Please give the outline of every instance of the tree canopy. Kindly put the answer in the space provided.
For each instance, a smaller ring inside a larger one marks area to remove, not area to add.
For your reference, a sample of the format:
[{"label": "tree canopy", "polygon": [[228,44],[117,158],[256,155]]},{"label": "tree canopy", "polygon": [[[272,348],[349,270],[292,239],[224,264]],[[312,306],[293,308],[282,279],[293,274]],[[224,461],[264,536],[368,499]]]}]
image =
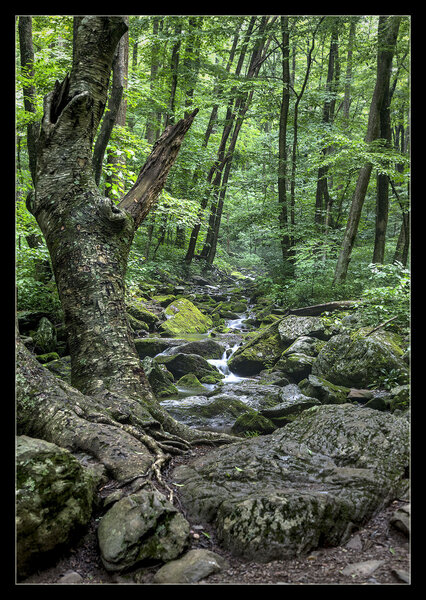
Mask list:
[{"label": "tree canopy", "polygon": [[[199,109],[161,194],[135,234],[126,275],[129,289],[152,270],[168,263],[182,271],[215,265],[226,270],[250,268],[268,293],[283,305],[295,307],[326,300],[360,297],[371,285],[371,276],[385,267],[405,276],[409,267],[410,79],[410,17],[340,16],[129,15],[128,31],[120,42],[121,59],[115,58],[106,108],[93,144],[100,142],[102,127],[109,117],[115,114],[100,159],[99,189],[116,203],[136,183],[139,171],[165,127]],[[78,18],[62,14],[18,18],[16,52],[16,98],[17,184],[16,191],[18,308],[58,302],[54,284],[39,267],[50,260],[37,224],[25,205],[34,184],[31,173],[33,133],[42,120],[44,96],[71,70],[73,59],[73,34]],[[388,121],[387,133],[381,128],[373,139],[368,138],[369,115],[378,76],[378,59],[387,51],[390,58],[388,91],[382,107]],[[347,271],[336,279],[336,269],[356,192],[358,174],[367,163],[371,170],[360,215],[348,253]],[[385,33],[397,18],[398,22],[391,50]],[[120,97],[114,106],[116,89]]]}]

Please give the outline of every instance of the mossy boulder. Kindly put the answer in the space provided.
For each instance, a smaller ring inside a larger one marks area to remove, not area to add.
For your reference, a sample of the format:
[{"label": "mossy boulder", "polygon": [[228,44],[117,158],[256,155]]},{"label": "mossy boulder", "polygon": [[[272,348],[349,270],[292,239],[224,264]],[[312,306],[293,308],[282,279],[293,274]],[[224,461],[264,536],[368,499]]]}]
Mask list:
[{"label": "mossy boulder", "polygon": [[185,298],[179,298],[167,306],[165,311],[166,317],[166,321],[161,324],[160,328],[163,333],[171,336],[178,337],[184,334],[199,333],[205,333],[214,326],[211,318],[200,311],[192,302]]},{"label": "mossy boulder", "polygon": [[306,378],[298,383],[299,387],[305,395],[316,398],[323,404],[337,404],[346,403],[348,395],[350,392],[350,387],[340,386],[336,385],[318,376],[310,375]]},{"label": "mossy boulder", "polygon": [[160,305],[161,307],[165,308],[175,300],[176,300],[176,296],[172,294],[165,294],[161,295],[156,295],[152,296],[152,300],[156,303]]},{"label": "mossy boulder", "polygon": [[147,561],[162,561],[166,562],[177,558],[189,545],[189,524],[183,516],[161,493],[155,491],[142,491],[129,495],[115,503],[100,521],[98,529],[98,539],[102,562],[105,568],[111,572],[121,572]]},{"label": "mossy boulder", "polygon": [[58,359],[47,362],[44,366],[55,375],[67,383],[71,383],[71,356],[65,356]]},{"label": "mossy boulder", "polygon": [[273,368],[283,373],[296,383],[306,378],[311,372],[315,357],[309,356],[302,353],[289,353],[284,352],[282,356],[275,364]]},{"label": "mossy boulder", "polygon": [[333,336],[321,349],[312,367],[312,374],[319,376],[335,384],[351,387],[368,387],[381,379],[383,375],[392,371],[400,384],[407,383],[408,369],[403,359],[403,351],[392,334],[380,330],[368,335],[369,330],[360,329],[350,333],[343,333]]},{"label": "mossy boulder", "polygon": [[280,320],[278,329],[280,337],[283,343],[288,347],[298,338],[302,336],[315,337],[321,339],[327,339],[327,332],[328,326],[326,320],[320,317],[313,317],[290,315]]},{"label": "mossy boulder", "polygon": [[179,346],[178,351],[185,354],[195,354],[203,357],[207,359],[220,359],[224,352],[224,347],[216,341],[209,339],[204,340],[195,340],[184,344]]},{"label": "mossy boulder", "polygon": [[60,358],[57,352],[50,352],[45,354],[37,355],[36,356],[37,361],[43,364],[53,361],[58,360]]},{"label": "mossy boulder", "polygon": [[209,377],[214,378],[214,381],[220,381],[224,376],[222,373],[201,356],[194,354],[187,354],[180,353],[172,355],[164,355],[156,356],[155,360],[160,363],[165,365],[170,372],[178,379],[189,373],[196,375],[201,382],[204,377]]},{"label": "mossy boulder", "polygon": [[178,389],[173,383],[173,375],[169,372],[165,366],[160,364],[151,357],[147,357],[142,360],[142,366],[154,393],[157,398],[167,397],[178,394]]},{"label": "mossy boulder", "polygon": [[134,318],[139,322],[144,322],[151,332],[160,321],[160,317],[147,308],[142,300],[132,299],[132,301],[126,306],[126,310],[129,315]]},{"label": "mossy boulder", "polygon": [[177,382],[177,385],[182,388],[195,391],[202,392],[206,389],[195,375],[191,373],[188,373],[180,378]]},{"label": "mossy boulder", "polygon": [[231,431],[233,433],[238,435],[251,434],[265,435],[273,432],[276,428],[273,422],[268,418],[253,410],[246,412],[239,416],[233,425]]},{"label": "mossy boulder", "polygon": [[95,479],[69,451],[46,441],[18,435],[16,449],[16,514],[17,572],[19,577],[26,577],[40,565],[57,559],[57,552],[64,549],[73,541],[74,537],[89,520],[91,516],[95,489]]},{"label": "mossy boulder", "polygon": [[37,330],[32,334],[34,345],[35,351],[39,354],[43,354],[52,352],[56,351],[57,343],[57,337],[56,330],[54,326],[48,318],[42,317],[39,322]]},{"label": "mossy boulder", "polygon": [[302,412],[293,422],[271,434],[254,437],[225,446],[174,470],[173,481],[181,484],[180,500],[189,518],[211,522],[222,545],[234,554],[259,562],[292,558],[305,554],[318,547],[341,545],[346,542],[354,528],[359,527],[407,488],[406,471],[410,456],[409,422],[390,414],[348,404],[341,405],[315,406]]},{"label": "mossy boulder", "polygon": [[283,343],[279,333],[279,322],[276,322],[265,328],[255,335],[245,344],[236,351],[228,361],[228,365],[232,372],[245,376],[254,375],[265,369],[269,368],[275,364],[289,344]]}]

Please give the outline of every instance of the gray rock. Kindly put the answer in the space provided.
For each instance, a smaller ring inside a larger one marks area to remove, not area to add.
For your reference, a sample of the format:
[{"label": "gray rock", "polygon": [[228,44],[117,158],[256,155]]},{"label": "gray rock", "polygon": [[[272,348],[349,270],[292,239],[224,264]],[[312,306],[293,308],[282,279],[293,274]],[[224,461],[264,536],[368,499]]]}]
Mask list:
[{"label": "gray rock", "polygon": [[142,491],[128,496],[116,502],[100,521],[98,529],[98,538],[102,562],[107,571],[116,572],[128,569],[145,560],[155,559],[165,561],[172,560],[178,556],[188,547],[189,539],[189,524],[182,515],[163,495],[156,491]]},{"label": "gray rock", "polygon": [[59,547],[64,547],[72,541],[74,533],[89,521],[92,511],[95,483],[92,476],[70,452],[51,443],[26,436],[18,436],[16,451],[16,523],[17,545],[17,570],[20,577],[28,576],[37,566],[37,561]]},{"label": "gray rock", "polygon": [[281,396],[282,402],[269,408],[261,409],[260,414],[270,419],[277,425],[286,423],[285,418],[299,414],[303,411],[313,406],[320,405],[320,401],[315,398],[308,397],[304,395],[296,384],[289,384],[282,389]]},{"label": "gray rock", "polygon": [[228,562],[224,558],[217,554],[208,550],[202,549],[196,549],[188,551],[182,558],[169,562],[158,570],[154,577],[154,583],[195,583],[214,573],[216,573],[229,566]]},{"label": "gray rock", "polygon": [[294,342],[298,338],[302,336],[315,337],[319,337],[322,339],[325,337],[326,325],[321,317],[310,317],[290,315],[281,320],[278,327],[278,331],[282,342],[288,346]]},{"label": "gray rock", "polygon": [[299,382],[298,384],[303,393],[308,396],[317,398],[323,404],[338,404],[347,402],[347,396],[350,390],[347,387],[335,385],[321,377],[310,374],[308,378]]},{"label": "gray rock", "polygon": [[385,560],[371,560],[367,561],[359,562],[347,565],[341,572],[343,575],[348,576],[369,577],[379,567],[384,564]]},{"label": "gray rock", "polygon": [[411,508],[411,504],[405,504],[393,513],[390,522],[394,527],[403,533],[408,537],[410,536],[410,528]]},{"label": "gray rock", "polygon": [[284,352],[280,359],[275,364],[273,368],[282,372],[292,380],[298,382],[308,377],[311,372],[315,357],[306,355],[307,354],[293,352],[288,354]]},{"label": "gray rock", "polygon": [[383,371],[393,370],[400,372],[400,382],[405,384],[408,374],[407,367],[402,358],[403,353],[396,343],[392,335],[381,331],[377,331],[370,335],[365,335],[369,331],[359,330],[353,333],[343,333],[333,336],[323,347],[319,353],[312,367],[312,374],[322,377],[335,384],[351,387],[367,387],[383,376]]},{"label": "gray rock", "polygon": [[57,339],[56,330],[52,323],[45,317],[41,317],[37,330],[32,336],[34,341],[35,349],[38,354],[42,354],[52,352],[56,350],[57,344]]},{"label": "gray rock", "polygon": [[181,483],[181,500],[188,515],[195,519],[214,523],[217,534],[224,546],[236,554],[260,562],[293,557],[311,550],[321,545],[338,545],[346,542],[354,526],[360,526],[406,487],[404,472],[409,460],[409,423],[388,413],[383,413],[350,404],[338,405],[316,406],[302,412],[293,422],[271,434],[253,438],[223,447],[187,465],[176,468],[173,474],[174,481]]},{"label": "gray rock", "polygon": [[223,378],[223,375],[212,365],[204,358],[195,354],[186,354],[179,352],[178,354],[172,355],[160,355],[155,357],[155,359],[159,364],[164,364],[169,371],[178,379],[187,374],[192,373],[196,375],[201,382],[204,377],[213,377],[217,381]]},{"label": "gray rock", "polygon": [[62,584],[78,584],[83,582],[83,579],[81,575],[75,571],[71,570],[69,570],[59,579],[58,579],[57,583]]}]

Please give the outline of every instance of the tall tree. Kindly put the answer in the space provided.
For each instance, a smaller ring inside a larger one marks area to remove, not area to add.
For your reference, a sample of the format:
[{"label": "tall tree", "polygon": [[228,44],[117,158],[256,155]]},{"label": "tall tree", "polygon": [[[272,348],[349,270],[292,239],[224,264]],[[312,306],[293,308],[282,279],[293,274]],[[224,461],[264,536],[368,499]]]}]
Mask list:
[{"label": "tall tree", "polygon": [[[377,69],[376,83],[370,108],[367,131],[365,141],[369,143],[377,139],[380,134],[380,125],[381,111],[385,100],[386,90],[388,89],[392,63],[401,17],[397,16],[379,17],[378,32]],[[372,163],[368,162],[360,169],[356,186],[350,209],[345,232],[336,266],[334,277],[334,282],[339,283],[343,282],[346,278],[349,263],[357,232],[363,206],[372,169]]]},{"label": "tall tree", "polygon": [[[325,127],[329,126],[333,123],[336,98],[337,86],[339,78],[338,63],[338,19],[334,18],[332,28],[330,46],[327,75],[325,89],[325,98],[323,107],[322,122]],[[332,201],[330,197],[328,183],[328,166],[324,165],[319,167],[317,179],[315,214],[315,222],[319,225],[324,225],[326,218],[326,214],[330,213]],[[320,150],[325,158],[331,151],[331,147],[327,145]]]},{"label": "tall tree", "polygon": [[[32,38],[32,17],[28,16],[20,16],[18,23],[21,66],[24,75],[29,83],[23,88],[25,112],[36,114],[35,87],[31,80],[34,76],[34,54]],[[34,184],[36,169],[36,147],[38,136],[39,123],[32,121],[27,124],[27,143],[30,173]]]},{"label": "tall tree", "polygon": [[45,98],[38,148],[35,191],[27,204],[44,235],[50,255],[64,315],[71,358],[71,387],[48,375],[17,338],[17,398],[18,432],[48,440],[70,449],[84,449],[102,461],[117,479],[139,475],[158,460],[164,460],[164,451],[178,451],[197,438],[227,439],[217,434],[198,432],[175,422],[157,402],[151,391],[136,351],[126,315],[124,292],[124,279],[128,254],[135,232],[145,218],[162,188],[197,111],[166,129],[159,138],[133,186],[117,206],[101,194],[94,181],[92,163],[92,143],[106,103],[109,77],[117,44],[127,28],[123,17],[83,16],[76,31],[75,52],[71,72]]},{"label": "tall tree", "polygon": [[287,154],[287,130],[290,99],[290,80],[289,57],[289,37],[288,16],[281,16],[282,60],[282,94],[279,125],[278,180],[278,199],[280,207],[279,221],[281,233],[281,248],[284,264],[287,264],[290,245],[290,237],[288,233],[288,208],[287,203],[288,167],[287,163],[288,159]]}]

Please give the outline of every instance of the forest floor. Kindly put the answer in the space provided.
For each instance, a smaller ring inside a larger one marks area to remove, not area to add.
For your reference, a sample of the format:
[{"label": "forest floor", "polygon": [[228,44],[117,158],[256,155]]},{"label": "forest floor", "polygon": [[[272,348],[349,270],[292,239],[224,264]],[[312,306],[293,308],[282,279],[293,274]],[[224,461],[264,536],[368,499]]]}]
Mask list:
[{"label": "forest floor", "polygon": [[[228,559],[229,567],[193,585],[263,585],[267,584],[320,585],[376,584],[395,585],[409,583],[407,579],[410,571],[410,545],[406,536],[390,524],[392,513],[408,501],[398,499],[374,516],[364,527],[353,533],[348,543],[343,546],[317,549],[304,556],[286,560],[277,560],[264,564],[252,562],[233,556],[221,546],[215,535],[214,529],[208,524],[192,522],[186,515],[191,526],[191,549],[206,548]],[[134,580],[124,575],[111,575],[103,568],[98,548],[96,531],[99,518],[95,515],[86,534],[52,566],[35,573],[19,584],[61,584],[61,578],[68,572],[78,573],[81,578],[79,584],[135,584]],[[212,450],[205,446],[197,446],[188,455],[173,457],[163,474],[165,483],[171,484],[171,474],[174,468]],[[160,567],[160,562],[138,570],[137,584],[153,585],[153,576]],[[364,563],[349,574],[341,573],[345,568],[356,563]],[[182,510],[177,490],[174,503]],[[159,490],[166,494],[165,490],[158,486]]]}]

